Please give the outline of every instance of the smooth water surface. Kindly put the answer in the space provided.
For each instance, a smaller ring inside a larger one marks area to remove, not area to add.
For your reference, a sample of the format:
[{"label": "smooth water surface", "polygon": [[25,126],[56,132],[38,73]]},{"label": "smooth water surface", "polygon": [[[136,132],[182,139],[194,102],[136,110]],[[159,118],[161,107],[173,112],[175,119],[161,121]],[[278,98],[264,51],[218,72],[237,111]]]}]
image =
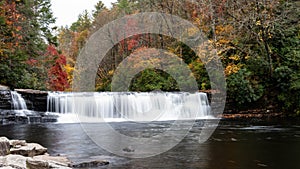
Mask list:
[{"label": "smooth water surface", "polygon": [[[222,123],[208,141],[200,145],[197,139],[203,123],[199,120],[183,141],[178,145],[169,151],[157,156],[143,159],[132,159],[124,157],[119,157],[109,153],[99,147],[95,144],[89,138],[82,129],[80,124],[37,124],[15,125],[0,126],[0,136],[6,136],[11,139],[24,139],[30,142],[37,142],[48,148],[49,153],[53,155],[67,155],[72,161],[109,160],[110,164],[102,168],[118,168],[123,169],[130,168],[134,169],[143,168],[179,169],[183,168],[220,169],[300,169],[300,125],[260,124],[253,125],[230,122]],[[124,122],[122,123],[113,123],[111,124],[117,131],[130,136],[142,135],[147,136],[164,131],[169,126],[168,122],[157,122],[145,125]],[[96,128],[101,126],[101,124],[92,124]]]}]

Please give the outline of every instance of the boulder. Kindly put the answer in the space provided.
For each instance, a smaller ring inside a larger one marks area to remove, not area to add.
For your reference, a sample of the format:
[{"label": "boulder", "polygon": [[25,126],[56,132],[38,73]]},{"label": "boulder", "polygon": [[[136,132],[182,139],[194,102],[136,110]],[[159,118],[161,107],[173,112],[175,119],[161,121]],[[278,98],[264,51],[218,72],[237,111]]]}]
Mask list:
[{"label": "boulder", "polygon": [[31,158],[28,158],[26,162],[26,167],[30,169],[47,169],[51,168],[49,167],[49,163],[46,161],[39,160],[35,160]]},{"label": "boulder", "polygon": [[19,155],[10,155],[12,154],[5,156],[4,157],[0,157],[0,164],[2,164],[2,167],[9,167],[21,169],[26,169],[26,162],[27,158],[23,156]]},{"label": "boulder", "polygon": [[8,155],[6,156],[0,157],[0,169],[47,169],[51,168],[56,169],[72,169],[66,166],[69,164],[62,164],[56,163],[52,161],[49,161],[41,159],[37,159],[29,157],[25,157],[20,155]]},{"label": "boulder", "polygon": [[21,147],[22,146],[26,146],[27,144],[25,140],[9,140],[10,146],[14,148]]},{"label": "boulder", "polygon": [[46,153],[47,152],[47,148],[44,147],[36,143],[27,143],[26,146],[22,146],[18,148],[11,148],[10,150],[11,154],[17,154],[25,156],[31,157],[39,155],[42,155]]},{"label": "boulder", "polygon": [[50,166],[52,165],[61,166],[68,167],[71,163],[71,162],[67,157],[61,156],[51,156],[47,154],[45,155],[41,155],[33,157],[34,160],[47,161],[49,162]]},{"label": "boulder", "polygon": [[4,156],[9,154],[10,152],[10,145],[9,140],[5,137],[0,137],[0,156]]}]

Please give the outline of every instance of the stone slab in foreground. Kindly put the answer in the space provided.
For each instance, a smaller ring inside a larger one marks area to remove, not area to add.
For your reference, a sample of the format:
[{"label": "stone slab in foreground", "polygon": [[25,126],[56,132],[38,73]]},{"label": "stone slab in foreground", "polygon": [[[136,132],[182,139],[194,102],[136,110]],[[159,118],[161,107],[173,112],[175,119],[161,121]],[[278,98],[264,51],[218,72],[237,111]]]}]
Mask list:
[{"label": "stone slab in foreground", "polygon": [[0,137],[0,169],[56,169],[60,169],[83,168],[97,168],[101,166],[107,165],[110,163],[107,161],[99,160],[88,162],[76,163],[72,163],[67,157],[61,156],[51,156],[47,153],[47,149],[39,144],[35,143],[28,143],[24,140],[10,140],[5,137]]}]

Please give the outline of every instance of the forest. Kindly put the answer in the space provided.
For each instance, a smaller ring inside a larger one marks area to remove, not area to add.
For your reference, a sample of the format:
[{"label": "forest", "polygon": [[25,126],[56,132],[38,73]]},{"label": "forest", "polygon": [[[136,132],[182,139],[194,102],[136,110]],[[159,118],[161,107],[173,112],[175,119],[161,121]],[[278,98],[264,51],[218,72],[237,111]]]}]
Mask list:
[{"label": "forest", "polygon": [[[51,0],[0,0],[0,84],[8,86],[12,89],[21,88],[55,91],[72,91],[73,74],[76,70],[76,59],[90,37],[103,26],[119,18],[129,15],[145,12],[157,12],[175,15],[192,23],[207,37],[208,41],[217,51],[218,57],[222,62],[227,85],[227,96],[239,109],[252,104],[262,104],[290,115],[300,115],[300,24],[299,20],[300,14],[300,2],[296,0],[255,0],[251,1],[239,0],[196,0],[196,4],[187,0],[118,0],[109,10],[100,0],[95,6],[93,11],[84,10],[78,17],[77,21],[69,26],[59,27],[55,26],[55,18],[51,9]],[[124,39],[107,52],[105,57],[99,65],[95,87],[97,91],[111,91],[111,85],[112,79],[119,64],[128,56],[137,53],[146,48],[164,49],[176,55],[188,66],[196,80],[199,90],[208,92],[211,88],[210,80],[205,67],[205,63],[184,43],[171,37],[159,34],[141,34]],[[130,90],[142,92],[159,90],[166,91],[179,91],[177,82],[166,72],[156,69],[146,69],[135,76],[130,85]],[[192,35],[195,31],[188,28],[187,33]],[[134,27],[136,23],[132,20],[128,25]]]}]

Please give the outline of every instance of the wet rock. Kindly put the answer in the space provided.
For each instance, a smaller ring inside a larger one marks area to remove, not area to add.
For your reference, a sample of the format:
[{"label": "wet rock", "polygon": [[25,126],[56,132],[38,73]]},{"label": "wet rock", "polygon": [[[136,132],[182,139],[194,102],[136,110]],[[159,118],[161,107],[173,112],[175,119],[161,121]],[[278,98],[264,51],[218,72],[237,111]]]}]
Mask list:
[{"label": "wet rock", "polygon": [[9,140],[5,137],[0,137],[0,156],[4,156],[9,154],[10,152],[10,145]]},{"label": "wet rock", "polygon": [[24,99],[25,99],[27,106],[29,110],[33,110],[39,112],[46,112],[47,110],[47,100],[48,92],[44,91],[35,90],[27,89],[16,89],[14,90],[21,94]]},{"label": "wet rock", "polygon": [[134,152],[135,150],[130,146],[128,147],[126,147],[122,150],[125,152]]},{"label": "wet rock", "polygon": [[0,90],[0,109],[6,110],[10,110],[12,108],[11,99],[11,94],[9,90]]},{"label": "wet rock", "polygon": [[75,168],[94,168],[106,165],[110,164],[109,163],[108,161],[100,161],[102,160],[98,161],[84,162],[76,164],[71,164],[70,167]]},{"label": "wet rock", "polygon": [[25,156],[31,157],[39,155],[42,155],[46,153],[47,152],[47,148],[44,147],[36,143],[27,143],[26,146],[22,146],[19,148],[11,148],[10,150],[11,154],[17,154]]}]

